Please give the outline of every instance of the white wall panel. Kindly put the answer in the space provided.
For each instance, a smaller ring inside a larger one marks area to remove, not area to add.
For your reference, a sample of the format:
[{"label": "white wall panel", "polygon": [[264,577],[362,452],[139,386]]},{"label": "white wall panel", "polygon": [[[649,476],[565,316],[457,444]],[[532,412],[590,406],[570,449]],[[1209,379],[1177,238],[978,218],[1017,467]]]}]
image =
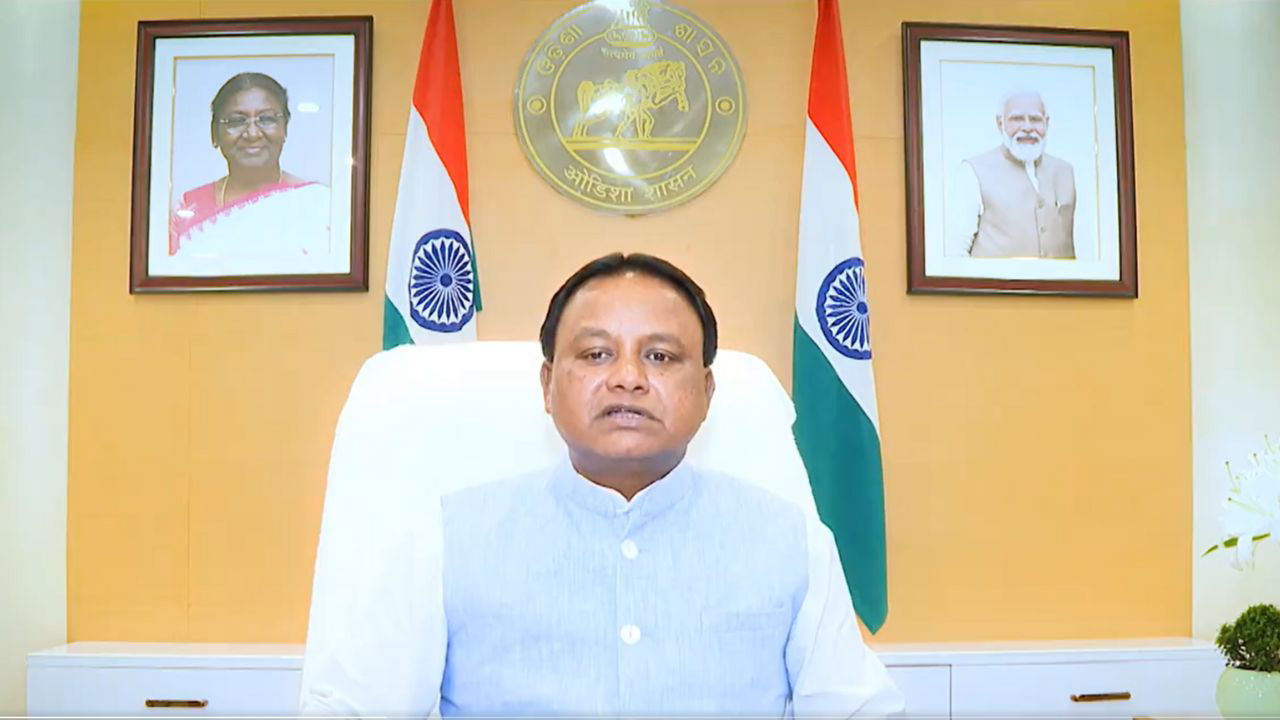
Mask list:
[{"label": "white wall panel", "polygon": [[25,653],[66,641],[66,508],[71,226],[80,6],[79,0],[0,0],[0,146],[0,382],[0,715],[23,713]]},{"label": "white wall panel", "polygon": [[[1280,2],[1273,0],[1181,0],[1187,133],[1194,473],[1193,623],[1194,635],[1212,639],[1221,623],[1231,620],[1245,607],[1256,602],[1280,603],[1280,543],[1259,547],[1254,570],[1241,572],[1229,568],[1226,555],[1197,556],[1220,536],[1219,509],[1228,485],[1224,462],[1244,466],[1249,453],[1262,448],[1264,433],[1280,444],[1280,136],[1274,125],[1280,114],[1280,85],[1274,77],[1280,65]],[[1148,236],[1139,240],[1149,247],[1160,239]],[[1159,152],[1159,148],[1139,148],[1137,152]]]}]

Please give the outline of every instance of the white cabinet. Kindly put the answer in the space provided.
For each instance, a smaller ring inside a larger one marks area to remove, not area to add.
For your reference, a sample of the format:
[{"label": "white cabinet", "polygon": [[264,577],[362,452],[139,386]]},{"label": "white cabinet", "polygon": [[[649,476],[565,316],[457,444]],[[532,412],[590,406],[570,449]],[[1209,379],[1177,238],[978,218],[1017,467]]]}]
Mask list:
[{"label": "white cabinet", "polygon": [[886,669],[905,698],[905,716],[911,718],[948,718],[951,712],[951,699],[950,695],[951,683],[951,668],[947,666],[897,666],[891,665]]},{"label": "white cabinet", "polygon": [[951,644],[872,644],[905,695],[908,717],[949,714],[953,718],[1028,717],[1218,717],[1213,693],[1225,662],[1210,643],[1179,637],[1129,640]]},{"label": "white cabinet", "polygon": [[[1161,639],[984,644],[872,644],[906,698],[907,718],[1046,717],[1217,717],[1213,692],[1224,663],[1212,644],[1188,639]],[[296,716],[304,646],[281,644],[75,643],[28,655],[28,713],[32,715],[208,715]]]},{"label": "white cabinet", "polygon": [[301,645],[260,644],[256,645],[140,643],[75,643],[28,655],[27,690],[28,715],[113,715],[120,716],[175,715],[296,715],[301,677]]},{"label": "white cabinet", "polygon": [[952,713],[957,716],[982,716],[1015,714],[1033,708],[1045,714],[1068,717],[1187,715],[1202,715],[1214,712],[1213,689],[1221,664],[1206,665],[1199,661],[1149,661],[1073,663],[1038,665],[972,665],[953,668]]}]

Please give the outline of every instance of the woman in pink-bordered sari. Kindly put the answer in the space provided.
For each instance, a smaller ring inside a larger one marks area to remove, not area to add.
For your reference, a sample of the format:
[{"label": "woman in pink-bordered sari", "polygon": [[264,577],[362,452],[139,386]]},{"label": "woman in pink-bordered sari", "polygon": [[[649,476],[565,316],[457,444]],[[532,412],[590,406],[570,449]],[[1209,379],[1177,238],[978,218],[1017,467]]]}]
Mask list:
[{"label": "woman in pink-bordered sari", "polygon": [[228,80],[213,98],[210,132],[213,145],[227,159],[228,175],[184,193],[171,217],[168,255],[194,258],[263,257],[305,257],[329,252],[329,190],[325,185],[305,180],[282,170],[279,164],[290,117],[286,90],[271,77],[260,73],[241,73]]}]

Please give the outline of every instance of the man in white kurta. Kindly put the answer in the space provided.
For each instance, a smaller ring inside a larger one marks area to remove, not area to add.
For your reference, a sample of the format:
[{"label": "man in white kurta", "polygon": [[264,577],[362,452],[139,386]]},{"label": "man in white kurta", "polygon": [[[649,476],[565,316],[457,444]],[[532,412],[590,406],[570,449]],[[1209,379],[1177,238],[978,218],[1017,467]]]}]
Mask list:
[{"label": "man in white kurta", "polygon": [[[685,449],[705,418],[714,391],[715,319],[701,289],[679,269],[655,257],[614,254],[587,264],[555,293],[542,328],[544,403],[567,447],[562,463],[548,470],[453,491],[440,498],[443,671],[426,693],[442,716],[882,716],[902,709],[901,695],[861,638],[832,535],[811,512],[767,490],[690,466]],[[303,712],[358,713],[363,709],[342,704],[341,678],[360,675],[355,667],[304,686]]]}]

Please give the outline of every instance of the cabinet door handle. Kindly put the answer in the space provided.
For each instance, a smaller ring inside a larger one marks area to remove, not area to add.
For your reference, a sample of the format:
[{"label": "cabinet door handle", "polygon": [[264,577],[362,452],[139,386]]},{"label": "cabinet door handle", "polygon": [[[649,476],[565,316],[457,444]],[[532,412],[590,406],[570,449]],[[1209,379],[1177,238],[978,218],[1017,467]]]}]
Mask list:
[{"label": "cabinet door handle", "polygon": [[147,699],[144,705],[148,708],[204,708],[208,706],[208,700],[159,699]]},{"label": "cabinet door handle", "polygon": [[1070,696],[1072,702],[1082,703],[1089,702],[1124,701],[1131,699],[1131,692],[1122,692],[1094,693],[1074,694]]}]

